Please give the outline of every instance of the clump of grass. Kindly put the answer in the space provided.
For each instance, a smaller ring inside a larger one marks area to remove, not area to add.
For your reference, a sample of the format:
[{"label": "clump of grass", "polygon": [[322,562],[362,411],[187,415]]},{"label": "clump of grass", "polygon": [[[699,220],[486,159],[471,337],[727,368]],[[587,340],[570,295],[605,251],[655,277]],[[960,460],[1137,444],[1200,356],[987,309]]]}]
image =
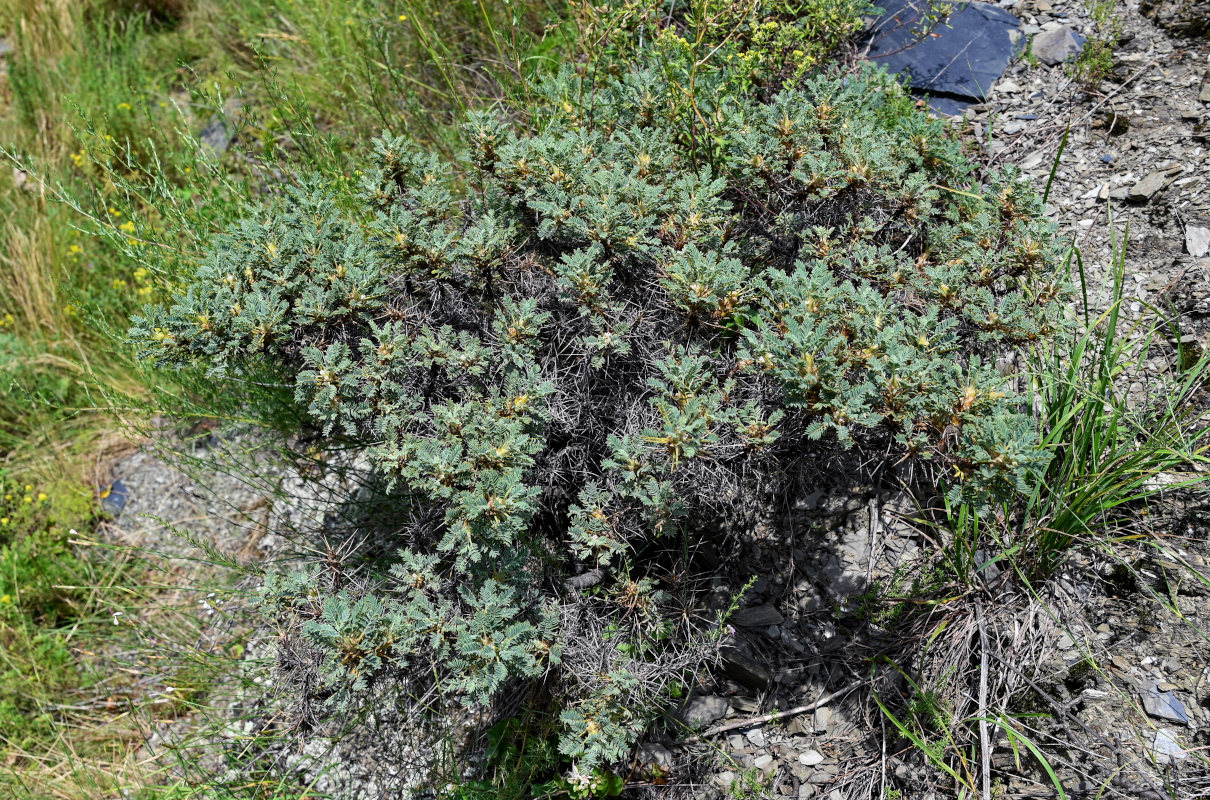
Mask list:
[{"label": "clump of grass", "polygon": [[[29,518],[5,507],[0,530],[0,725],[0,795],[18,797],[113,797],[118,790],[143,785],[143,797],[199,796],[194,789],[157,787],[159,764],[134,764],[140,723],[169,713],[195,715],[215,676],[231,666],[199,658],[166,673],[182,690],[170,702],[151,706],[147,692],[121,683],[148,674],[148,662],[115,672],[106,653],[139,653],[126,620],[154,612],[167,638],[190,644],[189,622],[168,602],[183,574],[160,572],[114,549],[95,559],[76,543],[90,533],[96,510],[94,491],[110,428],[125,429],[156,410],[147,396],[196,397],[206,389],[144,373],[111,336],[141,304],[169,294],[194,264],[199,243],[236,216],[260,188],[304,169],[335,175],[344,169],[345,142],[366,139],[386,126],[441,143],[453,139],[444,118],[513,90],[527,72],[561,60],[564,7],[557,1],[498,4],[343,0],[331,3],[144,0],[15,0],[0,6],[0,29],[14,49],[7,55],[7,90],[0,108],[0,143],[12,168],[0,172],[0,455],[20,485],[38,486]],[[224,124],[233,141],[225,153],[198,142],[201,129]],[[187,574],[217,587],[225,579],[190,569]],[[306,795],[282,787],[280,797]]]},{"label": "clump of grass", "polygon": [[[1120,542],[1152,539],[1153,506],[1174,492],[1202,492],[1210,475],[1207,466],[1208,429],[1203,404],[1210,363],[1205,354],[1189,359],[1178,349],[1171,372],[1163,375],[1144,375],[1153,353],[1170,339],[1173,324],[1158,311],[1130,323],[1123,312],[1127,234],[1114,232],[1108,306],[1094,315],[1080,252],[1073,248],[1067,256],[1083,299],[1084,318],[1067,339],[1039,342],[1028,354],[1026,397],[1033,409],[1049,459],[1038,483],[1029,491],[991,505],[945,502],[921,513],[921,527],[937,545],[940,582],[917,584],[900,624],[930,645],[922,652],[910,649],[899,655],[916,668],[911,674],[892,663],[893,671],[912,687],[908,703],[878,702],[888,719],[935,765],[968,791],[978,794],[993,731],[1008,738],[1014,749],[1025,748],[1056,787],[1060,782],[1043,749],[1025,736],[1038,709],[1031,707],[1012,717],[993,713],[1034,683],[1021,647],[1041,652],[1047,646],[1044,633],[1022,643],[1014,632],[1036,626],[1043,632],[1063,617],[1047,600],[1054,595],[1046,586],[1077,551],[1097,550],[1119,561],[1114,580],[1120,585],[1138,585],[1133,567],[1116,553]],[[935,695],[954,709],[952,720],[931,730],[921,723],[918,698]],[[1074,666],[1067,677],[1073,692],[1090,676],[1091,660]],[[1131,397],[1126,387],[1143,375],[1155,387],[1146,398]],[[979,670],[950,675],[945,665],[980,663]],[[1013,641],[1011,659],[1001,648]]]}]

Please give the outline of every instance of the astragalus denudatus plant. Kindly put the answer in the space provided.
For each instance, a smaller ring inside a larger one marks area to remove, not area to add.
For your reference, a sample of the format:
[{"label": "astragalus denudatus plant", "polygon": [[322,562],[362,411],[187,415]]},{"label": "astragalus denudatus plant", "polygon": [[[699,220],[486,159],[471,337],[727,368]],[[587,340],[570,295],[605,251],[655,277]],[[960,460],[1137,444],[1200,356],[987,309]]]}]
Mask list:
[{"label": "astragalus denudatus plant", "polygon": [[867,469],[944,485],[973,502],[1026,488],[1045,462],[1031,418],[994,364],[1060,325],[1063,287],[1038,197],[1011,173],[978,177],[940,122],[925,118],[891,78],[872,70],[815,79],[763,102],[740,96],[722,74],[700,76],[690,97],[677,71],[662,67],[591,82],[571,71],[548,84],[534,130],[520,130],[490,112],[468,118],[462,158],[448,163],[388,133],[376,142],[354,199],[316,180],[302,180],[215,241],[203,266],[168,306],[146,309],[130,334],[147,356],[166,366],[203,364],[217,380],[270,372],[290,383],[315,437],[361,450],[398,506],[386,553],[350,578],[326,559],[268,582],[265,607],[319,665],[305,690],[333,707],[347,706],[371,688],[408,687],[438,675],[444,693],[481,705],[509,684],[540,678],[561,711],[561,750],[584,768],[616,761],[672,697],[666,689],[710,658],[713,617],[697,609],[682,558],[706,531],[751,515],[754,504],[830,453],[851,451]]}]

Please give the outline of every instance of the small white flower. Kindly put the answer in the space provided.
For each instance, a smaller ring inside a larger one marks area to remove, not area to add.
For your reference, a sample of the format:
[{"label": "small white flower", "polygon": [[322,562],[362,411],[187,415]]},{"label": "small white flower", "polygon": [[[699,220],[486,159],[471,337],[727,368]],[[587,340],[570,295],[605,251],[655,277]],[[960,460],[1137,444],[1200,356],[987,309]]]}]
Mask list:
[{"label": "small white flower", "polygon": [[590,788],[592,781],[592,777],[590,774],[580,773],[577,763],[573,765],[567,779],[578,789],[585,790]]}]

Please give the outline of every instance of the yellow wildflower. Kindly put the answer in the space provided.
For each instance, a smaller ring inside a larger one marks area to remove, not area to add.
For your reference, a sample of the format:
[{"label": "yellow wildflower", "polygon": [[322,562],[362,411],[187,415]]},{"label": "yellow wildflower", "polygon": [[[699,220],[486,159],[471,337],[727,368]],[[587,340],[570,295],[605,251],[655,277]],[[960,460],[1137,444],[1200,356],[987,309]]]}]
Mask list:
[{"label": "yellow wildflower", "polygon": [[12,600],[10,595],[6,594],[0,596],[0,604],[11,604]]},{"label": "yellow wildflower", "polygon": [[37,496],[37,500],[40,502],[45,502],[49,499],[47,494],[41,491]]},{"label": "yellow wildflower", "polygon": [[0,525],[5,525],[5,526],[9,524],[10,520],[8,517],[4,517],[0,518]]},{"label": "yellow wildflower", "polygon": [[69,254],[73,256],[77,256],[83,252],[83,248],[77,244],[72,244],[68,250]]},{"label": "yellow wildflower", "polygon": [[126,288],[128,284],[125,280],[121,279],[114,279],[112,282],[112,288],[117,289],[122,289]]},{"label": "yellow wildflower", "polygon": [[403,14],[399,15],[398,19],[402,22],[407,20],[407,16],[406,14]]},{"label": "yellow wildflower", "polygon": [[132,110],[132,106],[129,103],[123,102],[117,104],[117,110],[123,110],[128,111]]},{"label": "yellow wildflower", "polygon": [[128,220],[119,226],[119,229],[132,234],[134,233],[136,227],[132,220]]}]

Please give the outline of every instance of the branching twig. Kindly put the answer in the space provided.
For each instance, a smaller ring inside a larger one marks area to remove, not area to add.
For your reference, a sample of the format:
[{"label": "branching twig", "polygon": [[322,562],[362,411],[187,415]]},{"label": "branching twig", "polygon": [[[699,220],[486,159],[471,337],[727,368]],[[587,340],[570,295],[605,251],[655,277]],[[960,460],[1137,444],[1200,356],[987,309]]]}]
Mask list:
[{"label": "branching twig", "polygon": [[697,735],[681,740],[675,744],[682,745],[698,742],[716,735],[734,730],[762,725],[771,722],[788,718],[812,711],[834,700],[847,694],[869,681],[862,680],[819,698],[811,703],[783,711],[775,711],[758,717],[741,720],[715,727]]}]

